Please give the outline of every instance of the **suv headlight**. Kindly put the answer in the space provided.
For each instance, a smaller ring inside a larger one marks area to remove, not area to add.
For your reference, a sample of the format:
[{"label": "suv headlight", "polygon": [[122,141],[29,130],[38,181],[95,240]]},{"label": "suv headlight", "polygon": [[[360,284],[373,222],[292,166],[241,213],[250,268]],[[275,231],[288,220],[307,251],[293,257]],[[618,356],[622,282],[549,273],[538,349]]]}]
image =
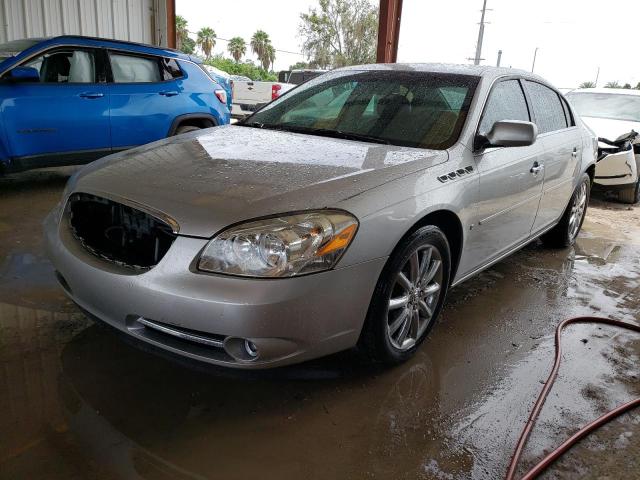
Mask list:
[{"label": "suv headlight", "polygon": [[359,224],[355,217],[345,212],[336,210],[322,210],[271,218],[244,223],[230,228],[217,235],[207,245],[202,253],[198,263],[198,268],[204,271],[242,276],[259,277],[289,277],[332,269],[353,239]]}]

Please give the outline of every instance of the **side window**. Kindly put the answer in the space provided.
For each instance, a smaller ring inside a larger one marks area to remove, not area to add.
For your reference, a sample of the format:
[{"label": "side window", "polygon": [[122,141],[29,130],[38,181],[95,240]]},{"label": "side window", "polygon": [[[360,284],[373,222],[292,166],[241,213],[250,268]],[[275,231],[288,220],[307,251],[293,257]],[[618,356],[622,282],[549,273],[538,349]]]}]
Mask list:
[{"label": "side window", "polygon": [[109,54],[114,83],[149,83],[162,81],[162,77],[160,73],[160,66],[157,58],[115,53],[112,52]]},{"label": "side window", "polygon": [[552,132],[566,128],[568,124],[563,105],[557,93],[549,88],[539,83],[526,81],[531,100],[536,122],[540,133]]},{"label": "side window", "polygon": [[66,48],[48,52],[26,62],[21,66],[35,68],[39,73],[41,83],[96,83],[96,59],[93,51],[69,48]]},{"label": "side window", "polygon": [[496,121],[511,120],[530,121],[528,108],[522,88],[518,80],[504,80],[495,85],[491,92],[484,111],[479,130],[480,135],[488,134]]},{"label": "side window", "polygon": [[161,58],[161,64],[164,81],[182,78],[183,74],[179,66],[178,62],[174,59],[166,58]]}]

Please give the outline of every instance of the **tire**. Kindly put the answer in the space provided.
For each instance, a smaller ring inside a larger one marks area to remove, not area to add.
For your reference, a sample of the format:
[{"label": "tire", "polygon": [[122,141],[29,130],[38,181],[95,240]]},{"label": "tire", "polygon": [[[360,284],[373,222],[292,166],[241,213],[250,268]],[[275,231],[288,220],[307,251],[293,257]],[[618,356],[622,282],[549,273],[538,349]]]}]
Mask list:
[{"label": "tire", "polygon": [[581,178],[562,217],[557,225],[552,229],[541,237],[542,240],[545,245],[552,248],[565,248],[574,244],[584,221],[590,197],[591,184],[591,180],[588,174],[584,173]]},{"label": "tire", "polygon": [[640,202],[640,179],[635,186],[622,190],[618,192],[618,200],[623,203],[630,204],[634,204]]},{"label": "tire", "polygon": [[202,129],[201,128],[196,126],[190,125],[184,125],[186,126],[181,126],[177,128],[173,136],[198,130]]},{"label": "tire", "polygon": [[389,364],[396,364],[405,361],[411,357],[425,338],[437,320],[445,300],[449,284],[451,268],[451,257],[449,244],[443,232],[435,226],[425,226],[412,233],[398,245],[384,267],[374,291],[360,339],[359,345],[373,361]]}]

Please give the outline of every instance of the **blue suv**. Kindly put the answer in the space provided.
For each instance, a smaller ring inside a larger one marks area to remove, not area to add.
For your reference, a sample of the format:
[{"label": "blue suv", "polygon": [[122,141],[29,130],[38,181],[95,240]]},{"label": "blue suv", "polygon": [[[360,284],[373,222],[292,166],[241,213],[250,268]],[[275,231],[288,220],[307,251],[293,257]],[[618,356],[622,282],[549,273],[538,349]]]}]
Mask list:
[{"label": "blue suv", "polygon": [[230,123],[226,91],[208,75],[199,59],[173,50],[120,41],[74,36],[62,36],[57,38],[20,40],[0,45],[0,171],[11,172],[35,168],[86,163],[108,154],[180,133]]}]

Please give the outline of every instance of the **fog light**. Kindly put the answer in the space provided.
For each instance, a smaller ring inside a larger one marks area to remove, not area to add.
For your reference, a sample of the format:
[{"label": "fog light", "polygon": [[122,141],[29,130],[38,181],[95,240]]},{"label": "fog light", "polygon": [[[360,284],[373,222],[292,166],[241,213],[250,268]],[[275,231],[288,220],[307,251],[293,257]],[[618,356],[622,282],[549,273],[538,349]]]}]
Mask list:
[{"label": "fog light", "polygon": [[246,352],[249,356],[253,358],[257,357],[258,353],[256,345],[252,342],[248,340],[244,340],[244,347]]}]

